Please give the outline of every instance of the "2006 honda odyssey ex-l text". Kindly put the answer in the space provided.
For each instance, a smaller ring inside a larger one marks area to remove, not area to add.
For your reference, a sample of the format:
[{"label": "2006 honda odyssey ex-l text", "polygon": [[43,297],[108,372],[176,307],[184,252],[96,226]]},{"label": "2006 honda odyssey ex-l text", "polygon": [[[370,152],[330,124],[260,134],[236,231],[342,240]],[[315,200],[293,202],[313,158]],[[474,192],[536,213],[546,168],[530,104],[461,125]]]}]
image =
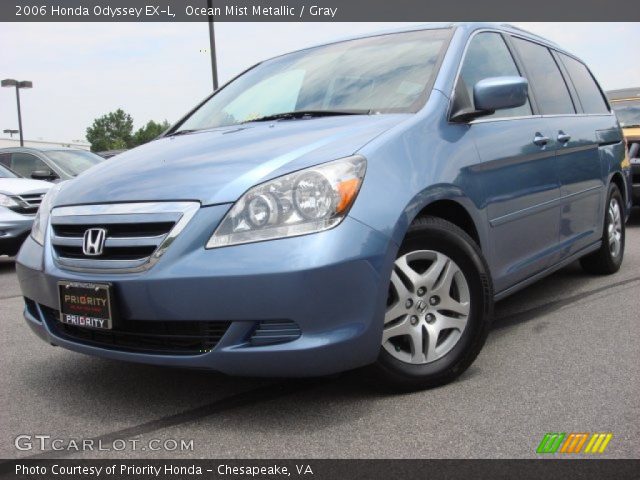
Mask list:
[{"label": "2006 honda odyssey ex-l text", "polygon": [[236,375],[316,376],[367,366],[384,382],[403,388],[429,387],[453,380],[475,360],[490,330],[493,303],[579,258],[587,272],[610,275],[618,270],[623,259],[630,194],[629,166],[619,125],[593,75],[581,61],[554,44],[510,26],[487,24],[435,25],[347,40],[291,53],[257,64],[214,93],[158,139],[95,167],[71,181],[54,186],[42,203],[31,235],[20,251],[17,266],[28,324],[44,341],[86,354],[145,363],[210,369]]}]

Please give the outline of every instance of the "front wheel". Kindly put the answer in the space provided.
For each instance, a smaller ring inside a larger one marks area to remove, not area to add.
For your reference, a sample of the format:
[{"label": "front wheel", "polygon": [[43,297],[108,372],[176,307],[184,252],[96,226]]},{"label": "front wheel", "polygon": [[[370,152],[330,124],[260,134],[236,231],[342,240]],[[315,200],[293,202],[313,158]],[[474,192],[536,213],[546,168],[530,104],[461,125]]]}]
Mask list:
[{"label": "front wheel", "polygon": [[411,227],[400,249],[392,271],[379,358],[374,368],[385,383],[404,389],[428,388],[450,382],[468,368],[481,350],[490,329],[493,300],[492,282],[487,265],[476,243],[463,231],[452,223],[433,217],[418,218]]},{"label": "front wheel", "polygon": [[620,268],[623,260],[625,245],[624,203],[619,189],[616,185],[612,183],[609,188],[607,206],[605,210],[604,227],[604,232],[600,249],[593,253],[582,258],[580,262],[584,270],[590,273],[603,275],[616,273]]}]

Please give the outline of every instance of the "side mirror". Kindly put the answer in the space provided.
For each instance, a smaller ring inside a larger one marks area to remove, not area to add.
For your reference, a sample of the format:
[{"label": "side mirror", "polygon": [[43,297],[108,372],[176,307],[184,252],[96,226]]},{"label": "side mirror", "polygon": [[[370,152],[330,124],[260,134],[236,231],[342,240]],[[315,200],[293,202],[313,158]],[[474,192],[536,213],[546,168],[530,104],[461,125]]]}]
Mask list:
[{"label": "side mirror", "polygon": [[31,173],[31,177],[32,179],[41,180],[45,180],[47,181],[57,179],[58,177],[55,173],[50,170],[36,170]]},{"label": "side mirror", "polygon": [[475,84],[473,91],[475,109],[480,112],[486,112],[490,114],[498,110],[518,107],[523,105],[527,102],[528,90],[528,81],[524,78],[517,76],[505,76],[503,77],[493,77],[482,80]]}]

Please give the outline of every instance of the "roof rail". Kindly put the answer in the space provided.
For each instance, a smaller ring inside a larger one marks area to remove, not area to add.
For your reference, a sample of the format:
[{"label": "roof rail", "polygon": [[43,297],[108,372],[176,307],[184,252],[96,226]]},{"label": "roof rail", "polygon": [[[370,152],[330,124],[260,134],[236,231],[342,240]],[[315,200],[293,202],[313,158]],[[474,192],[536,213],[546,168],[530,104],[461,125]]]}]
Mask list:
[{"label": "roof rail", "polygon": [[505,23],[504,23],[500,26],[513,29],[519,31],[548,43],[554,45],[554,46],[559,47],[557,43],[550,40],[542,36],[517,26],[511,24]]}]

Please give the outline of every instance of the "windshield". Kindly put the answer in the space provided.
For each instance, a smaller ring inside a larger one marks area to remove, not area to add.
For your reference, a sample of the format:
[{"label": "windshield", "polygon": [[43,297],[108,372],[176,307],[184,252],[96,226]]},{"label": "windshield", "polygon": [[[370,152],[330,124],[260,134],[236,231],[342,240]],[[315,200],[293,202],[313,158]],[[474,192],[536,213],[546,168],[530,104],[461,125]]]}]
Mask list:
[{"label": "windshield", "polygon": [[630,100],[612,101],[611,104],[617,116],[622,127],[640,126],[640,99],[636,100],[632,99]]},{"label": "windshield", "polygon": [[186,119],[177,131],[196,130],[232,125],[283,113],[299,111],[368,113],[415,112],[423,105],[428,93],[427,89],[435,74],[436,65],[451,32],[447,28],[384,35],[337,43],[292,53],[261,63],[236,79],[215,94]]},{"label": "windshield", "polygon": [[18,176],[8,169],[1,165],[0,166],[0,178],[18,178]]},{"label": "windshield", "polygon": [[75,177],[89,168],[101,162],[103,159],[93,153],[81,150],[61,150],[57,151],[47,151],[46,155],[63,170],[70,175]]}]

